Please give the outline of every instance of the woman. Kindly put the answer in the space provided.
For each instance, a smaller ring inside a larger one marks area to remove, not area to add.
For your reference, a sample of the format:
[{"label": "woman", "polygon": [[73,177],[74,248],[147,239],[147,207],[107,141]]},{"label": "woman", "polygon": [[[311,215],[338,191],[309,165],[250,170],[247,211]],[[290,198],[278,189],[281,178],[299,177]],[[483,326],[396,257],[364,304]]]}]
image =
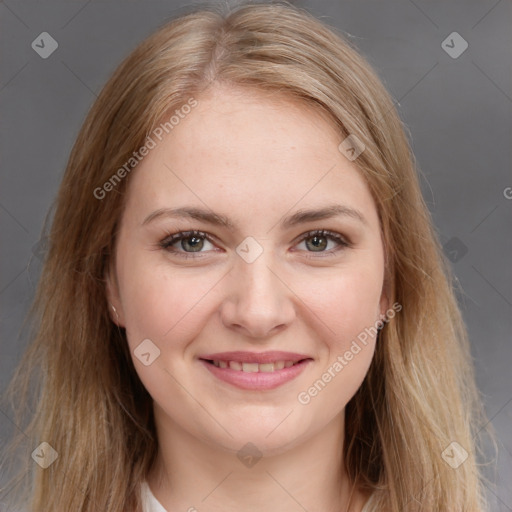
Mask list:
[{"label": "woman", "polygon": [[303,11],[286,4],[243,5],[223,15],[210,7],[179,17],[148,38],[118,68],[91,109],[73,149],[59,193],[49,239],[49,249],[34,308],[37,331],[12,387],[22,392],[33,375],[41,381],[36,410],[28,429],[34,483],[31,510],[43,511],[258,510],[429,511],[484,511],[474,435],[482,414],[472,372],[466,336],[432,224],[420,192],[411,151],[393,103],[374,72],[344,38]]}]

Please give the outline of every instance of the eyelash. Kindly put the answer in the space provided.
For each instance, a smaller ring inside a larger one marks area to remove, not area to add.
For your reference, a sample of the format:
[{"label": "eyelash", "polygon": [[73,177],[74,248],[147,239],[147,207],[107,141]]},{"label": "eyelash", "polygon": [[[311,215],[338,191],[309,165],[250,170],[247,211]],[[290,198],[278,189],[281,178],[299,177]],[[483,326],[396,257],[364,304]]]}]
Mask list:
[{"label": "eyelash", "polygon": [[[180,251],[175,250],[171,246],[180,241],[188,238],[195,237],[205,239],[214,245],[215,241],[208,233],[196,230],[179,232],[169,235],[159,243],[160,247],[165,250],[185,259],[194,258],[202,258],[200,250],[196,253],[192,252]],[[328,257],[333,255],[344,248],[352,246],[343,236],[335,232],[327,230],[313,230],[302,234],[297,244],[315,236],[332,240],[338,243],[340,247],[326,251],[318,251],[320,257]],[[313,253],[316,251],[304,251],[309,253]],[[309,258],[319,256],[306,256]]]}]

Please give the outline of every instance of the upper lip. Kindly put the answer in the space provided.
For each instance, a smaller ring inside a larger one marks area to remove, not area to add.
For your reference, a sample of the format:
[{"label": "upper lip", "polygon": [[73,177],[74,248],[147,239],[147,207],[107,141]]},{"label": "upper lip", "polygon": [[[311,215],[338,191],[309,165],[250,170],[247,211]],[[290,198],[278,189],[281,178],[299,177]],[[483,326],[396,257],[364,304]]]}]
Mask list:
[{"label": "upper lip", "polygon": [[245,362],[250,363],[269,363],[277,361],[292,361],[296,362],[305,359],[312,359],[308,355],[290,352],[280,351],[269,351],[257,353],[256,352],[240,351],[231,351],[229,352],[224,352],[208,354],[199,356],[199,359],[208,360]]}]

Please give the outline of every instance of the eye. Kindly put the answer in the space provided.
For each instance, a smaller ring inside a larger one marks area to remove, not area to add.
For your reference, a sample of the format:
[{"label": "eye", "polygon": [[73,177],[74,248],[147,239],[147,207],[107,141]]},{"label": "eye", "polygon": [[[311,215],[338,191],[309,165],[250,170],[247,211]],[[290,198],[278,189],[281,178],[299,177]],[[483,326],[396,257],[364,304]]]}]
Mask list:
[{"label": "eye", "polygon": [[336,252],[350,246],[350,244],[343,236],[338,233],[325,230],[316,230],[305,233],[301,238],[300,242],[297,247],[303,244],[307,252],[326,253],[330,255]]},{"label": "eye", "polygon": [[212,238],[206,233],[199,231],[187,231],[185,232],[180,232],[170,235],[160,242],[160,246],[168,251],[184,257],[189,257],[186,253],[195,253],[206,252],[202,249],[211,250],[213,247]]},{"label": "eye", "polygon": [[[214,240],[209,234],[201,231],[189,231],[179,232],[169,235],[158,244],[164,249],[180,257],[189,258],[199,258],[201,254],[215,249]],[[314,230],[303,234],[299,240],[299,243],[295,246],[302,250],[300,246],[303,244],[306,252],[313,253],[321,253],[325,256],[330,256],[346,247],[351,245],[341,234],[326,230]]]}]

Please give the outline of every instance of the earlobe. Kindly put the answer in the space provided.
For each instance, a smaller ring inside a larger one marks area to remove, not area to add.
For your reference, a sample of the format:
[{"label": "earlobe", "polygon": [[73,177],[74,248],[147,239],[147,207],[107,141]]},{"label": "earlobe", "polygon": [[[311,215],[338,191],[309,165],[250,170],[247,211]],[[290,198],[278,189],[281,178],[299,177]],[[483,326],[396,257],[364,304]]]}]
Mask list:
[{"label": "earlobe", "polygon": [[117,311],[115,307],[110,302],[109,305],[113,312],[115,316],[115,321],[114,318],[113,319],[112,315],[110,315],[113,321],[119,326],[120,326],[120,319]]},{"label": "earlobe", "polygon": [[116,325],[120,327],[124,327],[124,322],[119,297],[118,288],[115,282],[116,280],[111,278],[111,274],[112,273],[108,272],[105,277],[106,291],[106,295],[109,307],[109,315],[111,319]]},{"label": "earlobe", "polygon": [[379,308],[380,318],[387,317],[390,306],[389,295],[389,283],[385,280],[382,287],[380,300],[379,303]]},{"label": "earlobe", "polygon": [[382,286],[381,291],[381,295],[379,303],[380,317],[383,318],[383,317],[387,318],[391,305],[389,298],[392,294],[392,290],[393,288],[391,284],[393,277],[393,270],[394,266],[390,265],[389,258],[388,245],[383,237],[384,263],[384,272]]},{"label": "earlobe", "polygon": [[381,318],[386,317],[389,310],[389,301],[387,295],[387,294],[384,290],[381,296],[379,307],[380,312],[380,316]]}]

